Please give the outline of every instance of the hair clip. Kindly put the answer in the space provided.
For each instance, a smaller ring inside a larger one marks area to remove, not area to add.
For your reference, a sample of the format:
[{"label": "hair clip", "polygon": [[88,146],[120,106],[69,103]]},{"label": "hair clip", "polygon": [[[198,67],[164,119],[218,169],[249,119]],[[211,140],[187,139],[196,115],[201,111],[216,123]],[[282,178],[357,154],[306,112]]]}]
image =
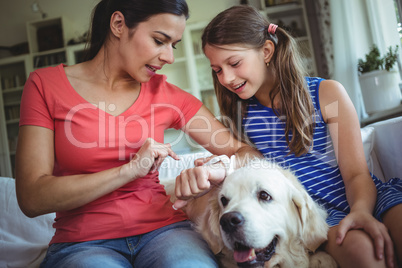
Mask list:
[{"label": "hair clip", "polygon": [[268,33],[271,34],[275,34],[276,32],[277,27],[278,29],[278,25],[271,23],[270,22],[268,29]]}]

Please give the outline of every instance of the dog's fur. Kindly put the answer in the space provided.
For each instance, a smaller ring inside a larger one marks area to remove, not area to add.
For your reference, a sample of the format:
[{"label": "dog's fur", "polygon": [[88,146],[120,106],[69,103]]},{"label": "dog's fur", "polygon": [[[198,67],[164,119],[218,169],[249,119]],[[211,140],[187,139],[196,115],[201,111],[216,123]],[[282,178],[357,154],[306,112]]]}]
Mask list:
[{"label": "dog's fur", "polygon": [[[328,227],[325,221],[327,215],[325,210],[315,203],[293,173],[265,160],[255,159],[228,176],[220,187],[215,187],[208,194],[190,201],[185,209],[188,216],[195,222],[197,229],[208,243],[213,252],[217,255],[223,267],[237,267],[235,259],[240,260],[239,267],[299,267],[322,267],[329,268],[337,266],[334,260],[325,252],[316,250],[327,238]],[[165,187],[174,202],[174,185],[165,180]],[[265,250],[271,243],[275,240],[276,246],[273,252]],[[251,252],[250,261],[243,259],[250,255],[244,252]]]}]

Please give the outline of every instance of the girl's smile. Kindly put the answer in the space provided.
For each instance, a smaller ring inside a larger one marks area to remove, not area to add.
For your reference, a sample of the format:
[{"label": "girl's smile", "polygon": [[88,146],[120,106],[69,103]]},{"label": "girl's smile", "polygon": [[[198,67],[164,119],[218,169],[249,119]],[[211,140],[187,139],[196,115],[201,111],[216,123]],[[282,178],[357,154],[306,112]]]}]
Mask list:
[{"label": "girl's smile", "polygon": [[247,82],[246,81],[242,83],[241,84],[234,88],[234,90],[237,94],[241,93],[244,89],[246,85]]}]

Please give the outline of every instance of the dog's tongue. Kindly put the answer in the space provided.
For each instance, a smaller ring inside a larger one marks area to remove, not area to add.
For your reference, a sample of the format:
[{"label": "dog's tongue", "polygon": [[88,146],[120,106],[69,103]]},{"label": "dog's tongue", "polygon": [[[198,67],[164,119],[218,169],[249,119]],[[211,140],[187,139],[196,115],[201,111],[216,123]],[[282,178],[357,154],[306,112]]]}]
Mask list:
[{"label": "dog's tongue", "polygon": [[254,249],[246,249],[242,250],[235,250],[234,253],[234,258],[237,263],[241,263],[251,261],[255,259],[256,257]]}]

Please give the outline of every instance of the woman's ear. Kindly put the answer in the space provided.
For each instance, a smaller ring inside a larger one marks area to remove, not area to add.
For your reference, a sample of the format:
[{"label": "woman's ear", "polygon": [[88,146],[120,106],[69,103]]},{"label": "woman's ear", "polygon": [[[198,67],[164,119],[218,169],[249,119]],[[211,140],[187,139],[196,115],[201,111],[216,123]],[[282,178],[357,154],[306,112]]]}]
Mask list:
[{"label": "woman's ear", "polygon": [[266,40],[264,44],[262,50],[263,48],[264,59],[265,63],[269,63],[271,60],[275,51],[275,47],[274,43],[270,40]]},{"label": "woman's ear", "polygon": [[123,32],[123,29],[125,25],[125,21],[124,16],[120,11],[117,11],[113,13],[110,20],[110,28],[113,35],[119,38],[120,38]]}]

